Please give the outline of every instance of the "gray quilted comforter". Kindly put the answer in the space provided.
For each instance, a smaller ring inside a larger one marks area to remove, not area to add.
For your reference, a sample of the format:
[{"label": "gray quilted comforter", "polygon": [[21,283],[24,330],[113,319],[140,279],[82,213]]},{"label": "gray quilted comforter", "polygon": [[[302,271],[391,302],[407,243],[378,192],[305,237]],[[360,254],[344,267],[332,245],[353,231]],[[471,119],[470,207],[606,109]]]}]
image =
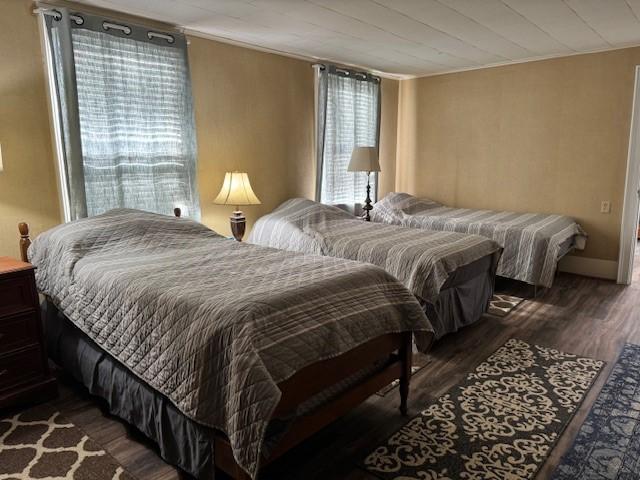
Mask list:
[{"label": "gray quilted comforter", "polygon": [[149,385],[169,398],[185,415],[205,425],[220,429],[228,435],[237,461],[252,477],[256,476],[265,429],[280,398],[279,383],[311,363],[337,355],[378,336],[391,332],[414,331],[419,348],[429,348],[431,328],[418,302],[405,287],[382,269],[369,265],[323,257],[301,255],[229,241],[197,222],[130,210],[114,210],[98,216],[61,225],[38,236],[28,252],[36,268],[37,285],[77,327]]},{"label": "gray quilted comforter", "polygon": [[556,269],[558,257],[565,242],[572,242],[571,248],[583,249],[586,243],[586,233],[572,218],[560,215],[478,210],[447,207],[428,199],[420,199],[405,193],[390,193],[374,205],[372,221],[411,227],[421,228],[436,231],[451,231],[481,235],[494,240],[504,248],[497,271],[498,275],[546,287],[551,287]]},{"label": "gray quilted comforter", "polygon": [[461,267],[488,255],[498,255],[501,249],[498,244],[481,236],[460,234],[451,232],[428,232],[388,225],[383,226],[358,219],[339,208],[296,197],[285,202],[271,213],[260,218],[253,227],[248,241],[259,245],[300,252],[337,257],[371,263],[380,266],[397,278],[416,296],[428,302],[434,302],[449,274]]}]

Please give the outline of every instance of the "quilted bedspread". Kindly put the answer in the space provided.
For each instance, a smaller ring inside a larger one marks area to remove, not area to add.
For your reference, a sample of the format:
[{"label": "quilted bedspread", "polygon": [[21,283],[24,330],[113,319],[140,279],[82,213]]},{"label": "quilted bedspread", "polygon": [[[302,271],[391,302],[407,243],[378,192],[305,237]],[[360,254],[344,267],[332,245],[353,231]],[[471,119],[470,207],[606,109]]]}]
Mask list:
[{"label": "quilted bedspread", "polygon": [[387,272],[374,266],[330,258],[285,252],[227,240],[197,222],[131,210],[114,210],[98,216],[61,225],[38,236],[28,252],[36,268],[37,289],[49,297],[74,324],[150,386],[166,396],[189,418],[227,433],[237,462],[254,478],[256,474],[266,427],[280,398],[279,383],[311,363],[337,355],[378,336],[392,332],[415,331],[418,348],[428,349],[432,330],[416,298]]},{"label": "quilted bedspread", "polygon": [[494,240],[504,248],[497,271],[498,275],[546,287],[552,286],[559,255],[564,242],[573,241],[572,248],[584,249],[587,237],[582,227],[571,218],[561,215],[466,209],[447,207],[428,199],[420,199],[405,193],[390,193],[374,205],[372,221],[411,227],[421,228],[436,231],[451,231],[481,235]]},{"label": "quilted bedspread", "polygon": [[450,232],[428,232],[388,225],[384,226],[361,220],[338,208],[297,197],[285,202],[271,213],[259,219],[252,230],[248,241],[255,244],[288,250],[337,257],[371,263],[380,266],[397,278],[416,296],[428,302],[434,302],[450,273],[465,265],[488,255],[500,255],[501,248],[498,244],[484,237]]}]

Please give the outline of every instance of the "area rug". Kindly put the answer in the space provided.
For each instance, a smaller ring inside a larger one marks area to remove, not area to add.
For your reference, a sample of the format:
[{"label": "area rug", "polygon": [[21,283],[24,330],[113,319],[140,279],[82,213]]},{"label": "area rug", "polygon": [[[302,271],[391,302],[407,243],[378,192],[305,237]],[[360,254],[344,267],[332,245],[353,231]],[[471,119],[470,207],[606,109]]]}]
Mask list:
[{"label": "area rug", "polygon": [[487,313],[494,316],[503,317],[507,316],[510,313],[525,300],[524,298],[495,293],[489,303],[489,307]]},{"label": "area rug", "polygon": [[46,403],[13,416],[0,419],[0,479],[48,479],[105,480],[133,480],[132,476],[112,457],[92,440],[80,429]]},{"label": "area rug", "polygon": [[[427,366],[428,362],[428,357],[425,355],[414,355],[412,363],[411,375],[413,376]],[[399,379],[395,379],[389,384],[377,392],[376,391],[376,395],[383,397],[390,393],[399,385],[400,381]]]},{"label": "area rug", "polygon": [[612,480],[640,478],[640,346],[627,344],[623,349],[616,364],[577,435],[573,445],[561,461],[552,478],[556,480],[608,479]]},{"label": "area rug", "polygon": [[383,479],[404,480],[408,479],[437,480],[532,479],[536,474],[584,398],[603,366],[603,362],[527,343],[516,339],[511,339],[468,375],[462,383],[448,391],[363,459],[362,465],[367,471]]}]

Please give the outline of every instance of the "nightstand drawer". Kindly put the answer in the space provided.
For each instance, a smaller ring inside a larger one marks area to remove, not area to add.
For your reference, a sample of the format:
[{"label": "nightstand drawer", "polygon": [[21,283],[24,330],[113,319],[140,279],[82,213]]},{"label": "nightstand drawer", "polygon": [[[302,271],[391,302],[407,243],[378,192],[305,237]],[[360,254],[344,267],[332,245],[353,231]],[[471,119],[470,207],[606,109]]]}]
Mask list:
[{"label": "nightstand drawer", "polygon": [[12,350],[39,343],[38,329],[39,313],[33,312],[28,312],[14,315],[0,319],[0,355],[8,353]]},{"label": "nightstand drawer", "polygon": [[42,354],[39,346],[22,350],[11,354],[0,356],[0,392],[7,389],[42,378],[44,374],[42,365]]},{"label": "nightstand drawer", "polygon": [[37,307],[37,303],[35,297],[33,273],[29,272],[0,278],[0,317],[33,309]]}]

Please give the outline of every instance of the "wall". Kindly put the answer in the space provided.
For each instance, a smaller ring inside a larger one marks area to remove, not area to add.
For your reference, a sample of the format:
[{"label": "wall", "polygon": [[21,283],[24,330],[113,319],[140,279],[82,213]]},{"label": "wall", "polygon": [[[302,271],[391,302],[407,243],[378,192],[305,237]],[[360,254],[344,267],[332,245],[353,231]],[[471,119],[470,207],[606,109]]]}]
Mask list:
[{"label": "wall", "polygon": [[[513,65],[402,81],[400,87],[396,190],[429,197],[453,206],[566,214],[575,217],[590,235],[586,250],[578,255],[608,261],[617,261],[635,68],[640,62],[640,47],[621,50]],[[612,214],[599,214],[601,200],[612,200]],[[615,263],[609,262],[609,270],[615,269]]]},{"label": "wall", "polygon": [[397,139],[398,105],[399,81],[390,79],[383,78],[381,84],[381,110],[380,133],[379,159],[381,170],[379,176],[378,193],[378,197],[381,198],[388,193],[395,191],[396,175],[396,157]]},{"label": "wall", "polygon": [[190,37],[189,54],[198,140],[198,180],[203,222],[223,234],[230,234],[228,218],[234,207],[213,205],[212,201],[221,187],[225,171],[239,170],[248,172],[254,190],[263,203],[258,206],[241,207],[247,216],[248,228],[260,216],[272,210],[280,203],[293,196],[313,194],[313,146],[314,102],[313,70],[307,62],[194,37]]},{"label": "wall", "polygon": [[4,172],[0,172],[0,256],[19,256],[17,222],[29,221],[32,231],[36,234],[60,222],[56,177],[52,151],[49,124],[48,103],[37,21],[31,13],[32,3],[22,0],[4,0],[0,20],[0,138],[4,168]]},{"label": "wall", "polygon": [[[314,120],[314,72],[309,62],[230,45],[196,37],[190,37],[189,53],[198,139],[198,179],[203,222],[221,233],[229,234],[229,216],[234,208],[211,204],[222,183],[225,171],[239,170],[248,172],[254,190],[263,203],[259,206],[241,207],[247,218],[247,233],[257,218],[271,211],[286,199],[299,196],[313,199],[315,195]],[[381,170],[379,191],[382,195],[394,190],[395,183],[398,97],[399,81],[383,78],[382,89],[380,155]]]}]

